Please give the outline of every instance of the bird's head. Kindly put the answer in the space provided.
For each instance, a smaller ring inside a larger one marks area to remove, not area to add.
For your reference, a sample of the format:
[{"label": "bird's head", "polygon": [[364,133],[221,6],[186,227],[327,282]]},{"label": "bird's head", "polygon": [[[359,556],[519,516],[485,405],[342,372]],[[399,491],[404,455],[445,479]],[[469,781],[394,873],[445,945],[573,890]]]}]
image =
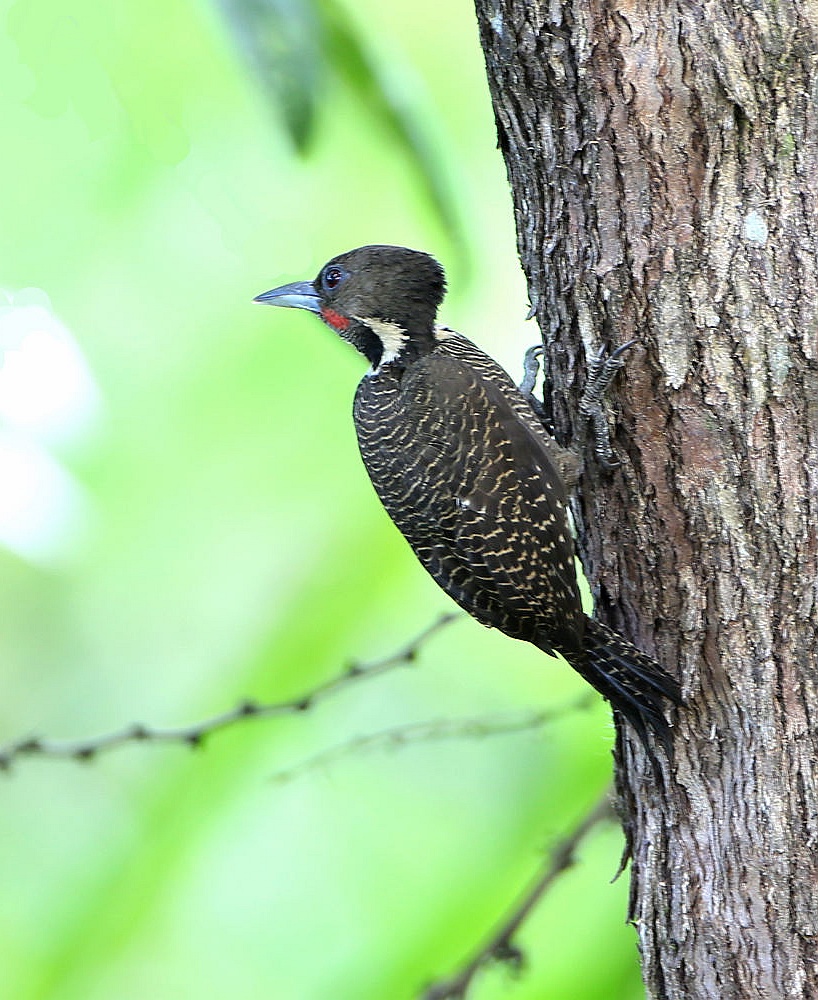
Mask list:
[{"label": "bird's head", "polygon": [[445,293],[445,276],[441,265],[428,254],[397,246],[364,246],[337,256],[323,266],[314,281],[297,282],[275,288],[256,297],[255,301],[272,305],[305,309],[319,315],[327,325],[366,356],[374,368],[393,361],[406,364],[434,348],[434,328],[437,309]]}]

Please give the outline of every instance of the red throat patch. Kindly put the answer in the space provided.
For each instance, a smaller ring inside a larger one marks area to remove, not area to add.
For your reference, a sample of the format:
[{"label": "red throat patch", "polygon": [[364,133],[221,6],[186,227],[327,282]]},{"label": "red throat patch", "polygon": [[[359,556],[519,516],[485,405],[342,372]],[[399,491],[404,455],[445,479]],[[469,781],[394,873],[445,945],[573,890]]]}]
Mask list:
[{"label": "red throat patch", "polygon": [[326,307],[321,307],[321,315],[324,321],[338,332],[344,332],[350,325],[350,319]]}]

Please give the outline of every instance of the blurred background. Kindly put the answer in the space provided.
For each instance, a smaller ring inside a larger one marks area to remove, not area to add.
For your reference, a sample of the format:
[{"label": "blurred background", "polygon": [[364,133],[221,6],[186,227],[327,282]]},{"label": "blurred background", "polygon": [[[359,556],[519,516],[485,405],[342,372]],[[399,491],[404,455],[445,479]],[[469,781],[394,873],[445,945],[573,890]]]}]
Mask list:
[{"label": "blurred background", "polygon": [[[401,243],[434,253],[447,267],[450,291],[440,318],[471,336],[518,375],[523,350],[537,339],[516,257],[511,204],[496,140],[473,12],[467,0],[398,4],[284,0],[173,1],[5,0],[0,5],[0,543],[0,745],[32,735],[74,740],[136,723],[188,724],[241,701],[292,699],[340,672],[348,662],[388,656],[452,606],[417,564],[378,504],[357,455],[349,409],[365,362],[309,315],[254,307],[253,295],[285,281],[312,277],[329,256],[367,242]],[[531,733],[422,743],[346,755],[281,783],[270,779],[313,755],[375,732],[425,720],[489,717],[570,704],[584,688],[570,669],[464,619],[428,640],[414,665],[359,684],[297,717],[251,721],[215,735],[196,753],[178,746],[128,745],[87,763],[23,758],[0,781],[0,996],[6,1000],[214,1000],[228,996],[274,1000],[409,1000],[471,953],[533,878],[549,849],[593,806],[610,780],[612,724],[602,703]],[[501,967],[483,974],[470,998],[636,998],[642,996],[633,932],[625,926],[626,878],[611,884],[623,842],[615,825],[602,825],[582,844],[578,865],[562,878],[518,936],[529,962],[518,979]]]}]

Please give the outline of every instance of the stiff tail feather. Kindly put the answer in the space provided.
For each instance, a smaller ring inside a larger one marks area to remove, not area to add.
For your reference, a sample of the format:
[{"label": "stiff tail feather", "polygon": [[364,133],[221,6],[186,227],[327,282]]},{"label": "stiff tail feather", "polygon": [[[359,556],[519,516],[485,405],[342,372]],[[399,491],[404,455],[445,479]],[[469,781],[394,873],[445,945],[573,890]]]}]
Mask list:
[{"label": "stiff tail feather", "polygon": [[650,752],[648,735],[651,731],[661,742],[669,756],[672,747],[665,709],[667,703],[682,704],[680,683],[650,657],[602,623],[589,619],[586,624],[585,637],[586,664],[583,672],[589,681],[631,725]]}]

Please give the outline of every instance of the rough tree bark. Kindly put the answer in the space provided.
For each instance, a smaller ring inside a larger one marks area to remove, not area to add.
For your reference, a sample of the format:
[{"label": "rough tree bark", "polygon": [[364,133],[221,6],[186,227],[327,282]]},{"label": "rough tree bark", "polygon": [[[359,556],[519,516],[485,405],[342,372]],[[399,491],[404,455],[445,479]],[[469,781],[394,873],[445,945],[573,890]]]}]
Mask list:
[{"label": "rough tree bark", "polygon": [[617,453],[623,464],[613,475],[589,465],[579,500],[583,554],[601,615],[684,678],[687,703],[675,722],[676,755],[663,786],[653,777],[639,748],[620,740],[617,764],[624,823],[632,845],[632,909],[651,998],[818,998],[818,304],[818,4],[813,0],[565,0],[475,0],[500,141],[513,191],[520,254],[550,363],[554,422],[563,441],[578,437],[577,405],[587,360],[603,344],[639,339],[618,385]]}]

